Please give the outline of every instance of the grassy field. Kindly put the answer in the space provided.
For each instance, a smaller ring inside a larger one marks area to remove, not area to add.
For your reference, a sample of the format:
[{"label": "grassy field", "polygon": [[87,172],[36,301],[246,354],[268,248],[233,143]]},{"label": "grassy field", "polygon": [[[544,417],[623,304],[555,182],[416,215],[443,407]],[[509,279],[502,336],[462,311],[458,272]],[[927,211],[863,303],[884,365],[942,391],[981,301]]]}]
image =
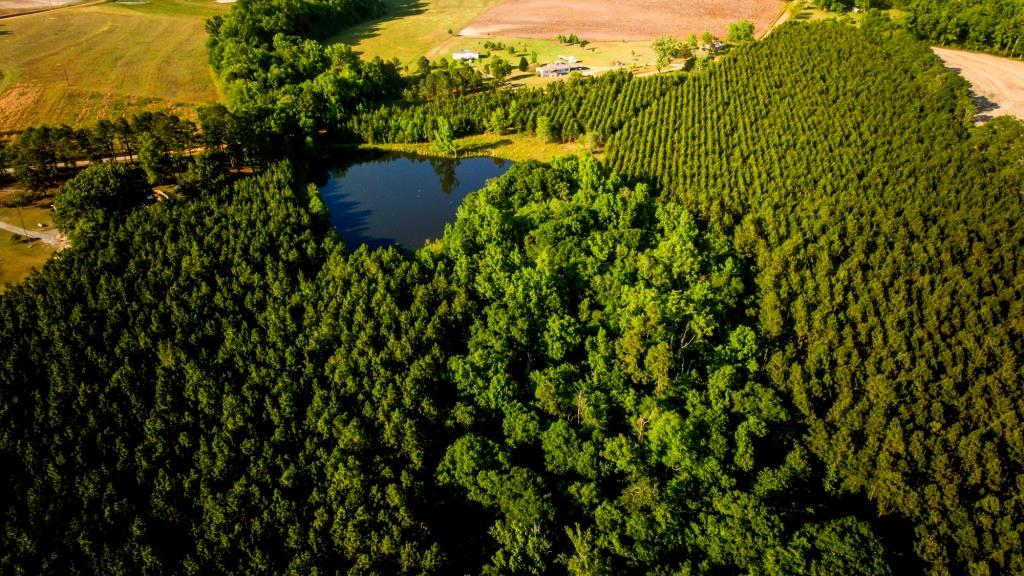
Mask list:
[{"label": "grassy field", "polygon": [[27,242],[23,240],[15,240],[10,233],[0,230],[0,293],[4,292],[9,284],[14,284],[23,280],[34,269],[40,268],[54,252],[54,247],[39,241]]},{"label": "grassy field", "polygon": [[[519,162],[530,160],[548,162],[558,156],[577,153],[583,150],[580,145],[573,143],[544,143],[533,136],[515,134],[505,135],[484,134],[460,138],[455,141],[461,157],[472,156],[489,156]],[[361,148],[403,152],[426,156],[437,155],[430,143],[416,143],[412,144],[385,144],[365,145]]]},{"label": "grassy field", "polygon": [[343,42],[354,46],[367,57],[399,58],[403,63],[408,63],[423,55],[430,54],[452,37],[448,30],[455,34],[488,9],[498,4],[501,0],[384,0],[387,7],[386,16],[354,26],[332,38],[331,42]]},{"label": "grassy field", "polygon": [[[37,240],[31,242],[13,235],[6,230],[0,230],[0,292],[4,291],[8,283],[13,284],[21,281],[34,269],[41,267],[54,252],[56,247]],[[0,220],[21,227],[24,222],[24,227],[33,228],[38,224],[42,224],[51,229],[53,225],[50,207],[52,199],[48,198],[20,209],[20,214],[18,208],[0,206]]]},{"label": "grassy field", "polygon": [[204,22],[210,16],[228,11],[228,6],[209,0],[155,0],[139,4],[106,3],[101,5],[66,8],[44,13],[21,16],[0,21],[0,132],[8,132],[43,123],[79,126],[99,119],[128,115],[144,110],[169,110],[188,115],[196,104],[218,100],[221,96],[206,57]]},{"label": "grassy field", "polygon": [[[51,207],[52,203],[52,198],[46,198],[31,205],[20,208],[0,206],[0,220],[16,226],[21,226],[24,221],[24,227],[31,229],[37,226],[37,224],[42,224],[48,228],[52,228],[53,224]],[[0,231],[1,235],[5,231]]]}]

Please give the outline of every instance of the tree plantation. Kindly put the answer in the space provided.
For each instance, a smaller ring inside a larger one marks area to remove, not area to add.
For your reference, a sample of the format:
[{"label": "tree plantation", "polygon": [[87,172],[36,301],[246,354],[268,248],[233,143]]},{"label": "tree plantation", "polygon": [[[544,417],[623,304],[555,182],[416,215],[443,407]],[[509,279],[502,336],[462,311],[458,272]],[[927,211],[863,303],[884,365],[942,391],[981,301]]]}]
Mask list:
[{"label": "tree plantation", "polygon": [[[204,108],[197,128],[165,117],[79,133],[39,129],[10,147],[15,168],[51,179],[64,161],[54,141],[78,141],[97,161],[60,187],[55,218],[73,244],[0,298],[0,572],[7,574],[436,574],[865,575],[1024,574],[1024,225],[1024,124],[1006,117],[974,128],[968,87],[908,31],[871,12],[859,28],[837,23],[791,23],[683,72],[640,78],[618,72],[530,89],[500,90],[455,67],[427,62],[416,81],[399,77],[396,63],[363,62],[346,47],[322,45],[324,14],[377,15],[375,3],[241,1],[226,19],[211,21],[211,59],[225,83],[229,108]],[[598,142],[602,152],[524,163],[467,197],[441,239],[412,252],[344,246],[311,179],[308,160],[332,141],[423,142],[444,128],[448,137],[487,132]],[[159,138],[188,200],[148,203],[148,167],[100,161]],[[224,158],[256,169],[229,182]],[[444,83],[463,74],[467,90]],[[191,158],[193,140],[209,149]]]},{"label": "tree plantation", "polygon": [[789,28],[683,85],[629,124],[609,142],[610,164],[625,173],[654,177],[668,196],[731,237],[735,248],[750,263],[757,289],[757,324],[771,351],[765,356],[767,377],[790,396],[808,424],[807,443],[826,464],[836,489],[866,493],[880,511],[914,519],[918,554],[935,565],[1022,570],[1022,497],[1020,417],[1024,408],[1020,358],[1024,229],[1020,224],[1022,205],[1021,123],[999,121],[970,132],[964,126],[963,87],[921,46],[873,27],[864,34],[839,26]]}]

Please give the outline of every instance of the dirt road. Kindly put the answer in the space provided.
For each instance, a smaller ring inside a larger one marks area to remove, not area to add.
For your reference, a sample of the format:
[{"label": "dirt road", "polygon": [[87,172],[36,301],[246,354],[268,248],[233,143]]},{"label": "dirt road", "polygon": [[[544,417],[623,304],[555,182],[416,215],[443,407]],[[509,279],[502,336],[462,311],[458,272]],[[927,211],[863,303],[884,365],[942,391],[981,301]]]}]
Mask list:
[{"label": "dirt road", "polygon": [[62,248],[67,244],[66,240],[55,228],[46,228],[35,230],[22,228],[0,220],[0,229],[31,238]]},{"label": "dirt road", "polygon": [[1004,115],[1012,115],[1024,120],[1024,61],[944,48],[934,47],[933,52],[943,60],[947,68],[956,71],[971,83],[978,105],[977,122],[983,122],[995,116]]}]

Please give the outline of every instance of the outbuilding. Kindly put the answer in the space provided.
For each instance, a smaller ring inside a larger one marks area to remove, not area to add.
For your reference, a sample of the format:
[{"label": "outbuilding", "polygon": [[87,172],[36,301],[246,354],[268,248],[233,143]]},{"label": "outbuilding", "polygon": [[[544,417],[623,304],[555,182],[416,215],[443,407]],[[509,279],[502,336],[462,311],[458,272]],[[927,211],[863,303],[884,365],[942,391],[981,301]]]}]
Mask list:
[{"label": "outbuilding", "polygon": [[453,53],[452,58],[457,61],[475,61],[480,58],[480,54],[477,52],[466,50],[460,50]]},{"label": "outbuilding", "polygon": [[585,67],[577,63],[570,63],[559,61],[539,67],[536,70],[539,76],[543,77],[558,76],[564,76],[575,70],[581,70]]}]

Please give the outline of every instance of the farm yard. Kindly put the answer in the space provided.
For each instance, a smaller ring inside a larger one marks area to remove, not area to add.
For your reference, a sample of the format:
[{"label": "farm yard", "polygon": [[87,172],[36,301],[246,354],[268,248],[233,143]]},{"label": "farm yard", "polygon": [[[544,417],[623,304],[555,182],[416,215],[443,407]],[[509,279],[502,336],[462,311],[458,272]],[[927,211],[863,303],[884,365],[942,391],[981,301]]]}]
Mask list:
[{"label": "farm yard", "polygon": [[[758,35],[765,33],[786,6],[781,0],[727,1],[696,0],[683,4],[659,0],[644,0],[626,5],[606,0],[597,1],[573,0],[567,3],[553,3],[548,0],[386,0],[388,15],[352,27],[335,36],[332,41],[350,44],[365,57],[397,58],[407,65],[423,54],[431,58],[448,56],[462,48],[489,54],[486,44],[498,42],[516,49],[512,55],[498,53],[505,58],[536,55],[537,64],[549,62],[564,54],[573,54],[593,73],[621,66],[642,70],[646,67],[653,69],[654,56],[650,41],[666,34],[682,37],[691,32],[699,35],[706,30],[724,38],[730,23],[744,19],[753,21]],[[586,46],[565,46],[556,40],[557,36],[570,34],[589,41]],[[511,78],[513,82],[530,85],[545,82],[532,74]]]},{"label": "farm yard", "polygon": [[681,37],[691,33],[700,34],[705,30],[724,38],[730,23],[740,20],[749,20],[754,23],[757,35],[766,32],[786,4],[777,0],[691,0],[684,2],[665,0],[639,0],[627,3],[608,0],[570,0],[554,3],[549,0],[505,0],[460,31],[460,35],[473,37],[552,38],[560,34],[573,34],[591,41],[647,41],[666,35]]},{"label": "farm yard", "polygon": [[[503,50],[487,48],[493,39],[456,36],[427,54],[432,58],[450,55],[461,48],[502,57],[507,60],[516,61],[522,56],[532,59],[536,54],[536,66],[552,62],[563,56],[575,58],[584,68],[582,74],[591,75],[619,68],[629,69],[638,74],[654,70],[655,56],[650,42],[631,41],[627,42],[590,42],[584,47],[559,43],[555,40],[535,39],[500,39],[507,48]],[[536,86],[559,80],[559,77],[541,78],[532,70],[526,73],[514,72],[507,80],[515,85]]]},{"label": "farm yard", "polygon": [[98,119],[129,115],[145,110],[166,110],[191,117],[195,105],[220,99],[220,94],[205,54],[205,18],[228,11],[229,6],[209,0],[162,0],[158,2],[110,3],[61,9],[0,20],[0,133],[17,131],[31,125],[66,123],[73,126],[88,124]]}]

